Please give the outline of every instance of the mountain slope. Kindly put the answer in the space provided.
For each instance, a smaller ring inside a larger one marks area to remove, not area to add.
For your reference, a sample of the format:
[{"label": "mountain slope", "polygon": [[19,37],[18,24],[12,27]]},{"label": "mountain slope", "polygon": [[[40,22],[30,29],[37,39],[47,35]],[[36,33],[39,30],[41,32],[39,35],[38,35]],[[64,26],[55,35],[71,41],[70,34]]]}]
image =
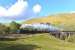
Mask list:
[{"label": "mountain slope", "polygon": [[72,31],[70,30],[74,31],[75,29],[75,21],[74,23],[75,19],[75,13],[71,13],[67,14],[68,13],[64,14],[58,14],[46,17],[33,19],[23,22],[24,23],[48,23],[55,24],[53,25],[60,27],[65,29],[63,30],[67,30],[68,28],[68,31]]}]

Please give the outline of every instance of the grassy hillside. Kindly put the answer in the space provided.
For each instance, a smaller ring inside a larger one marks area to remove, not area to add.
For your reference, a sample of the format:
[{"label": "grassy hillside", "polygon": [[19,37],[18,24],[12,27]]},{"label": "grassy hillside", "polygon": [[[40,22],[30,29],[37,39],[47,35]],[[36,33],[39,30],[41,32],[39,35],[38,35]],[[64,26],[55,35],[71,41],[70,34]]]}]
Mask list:
[{"label": "grassy hillside", "polygon": [[28,37],[23,39],[19,39],[14,41],[5,41],[7,40],[3,41],[0,41],[0,50],[75,50],[75,44],[70,43],[66,42],[60,40],[55,38],[56,37],[51,36],[48,34],[43,34],[39,35],[41,34],[37,34],[33,36],[32,36],[28,38]]},{"label": "grassy hillside", "polygon": [[66,14],[68,13],[64,14],[59,14],[53,15],[46,17],[33,19],[23,22],[26,23],[50,23],[56,25],[54,26],[58,26],[65,29],[65,30],[69,29],[67,30],[73,30],[71,31],[75,30],[75,21],[74,23],[75,19],[75,13],[70,14],[72,13]]}]

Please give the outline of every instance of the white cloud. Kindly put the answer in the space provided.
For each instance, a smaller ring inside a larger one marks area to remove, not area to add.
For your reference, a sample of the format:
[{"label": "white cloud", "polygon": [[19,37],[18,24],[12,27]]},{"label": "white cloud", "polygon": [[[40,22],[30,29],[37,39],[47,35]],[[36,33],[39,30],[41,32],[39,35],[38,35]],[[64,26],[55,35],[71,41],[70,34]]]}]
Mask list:
[{"label": "white cloud", "polygon": [[5,8],[4,7],[0,7],[0,16],[2,16],[6,13],[7,13]]},{"label": "white cloud", "polygon": [[69,13],[75,13],[75,11],[69,11]]},{"label": "white cloud", "polygon": [[39,13],[40,12],[42,8],[40,4],[37,4],[33,6],[33,9],[34,13]]},{"label": "white cloud", "polygon": [[5,7],[0,6],[0,16],[16,16],[22,13],[24,9],[24,11],[27,9],[28,3],[27,1],[19,0],[16,2],[16,3],[7,9],[3,8]]}]

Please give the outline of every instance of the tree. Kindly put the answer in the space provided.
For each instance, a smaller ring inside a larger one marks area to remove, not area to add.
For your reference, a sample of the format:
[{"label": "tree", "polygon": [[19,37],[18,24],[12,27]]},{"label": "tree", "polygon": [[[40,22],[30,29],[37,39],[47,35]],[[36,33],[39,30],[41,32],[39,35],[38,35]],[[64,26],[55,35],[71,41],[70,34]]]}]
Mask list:
[{"label": "tree", "polygon": [[0,23],[0,34],[5,34],[9,32],[9,31],[8,27]]},{"label": "tree", "polygon": [[18,29],[19,31],[20,25],[21,24],[19,24],[14,21],[13,20],[10,24],[10,32],[13,33],[17,33]]}]

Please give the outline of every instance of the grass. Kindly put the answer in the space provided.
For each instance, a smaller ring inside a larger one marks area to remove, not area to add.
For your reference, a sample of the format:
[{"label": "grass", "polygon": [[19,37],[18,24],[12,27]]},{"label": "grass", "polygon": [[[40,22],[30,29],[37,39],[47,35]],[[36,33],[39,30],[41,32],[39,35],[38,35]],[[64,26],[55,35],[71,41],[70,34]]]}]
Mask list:
[{"label": "grass", "polygon": [[63,41],[56,38],[48,34],[36,34],[36,35],[29,37],[21,39],[20,39],[13,41],[6,40],[4,41],[0,41],[0,50],[75,50],[75,44]]}]

